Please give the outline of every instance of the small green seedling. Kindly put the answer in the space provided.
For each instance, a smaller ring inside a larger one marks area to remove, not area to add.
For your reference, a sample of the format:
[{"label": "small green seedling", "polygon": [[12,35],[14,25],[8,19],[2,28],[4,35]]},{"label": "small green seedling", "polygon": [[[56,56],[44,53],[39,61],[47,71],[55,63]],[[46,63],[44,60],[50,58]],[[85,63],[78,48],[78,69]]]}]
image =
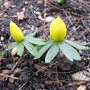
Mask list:
[{"label": "small green seedling", "polygon": [[44,46],[39,50],[39,53],[35,56],[35,60],[36,59],[40,58],[47,50],[46,58],[45,56],[45,62],[48,63],[53,60],[60,50],[64,53],[64,54],[70,61],[77,60],[81,60],[81,58],[79,54],[75,48],[79,49],[86,50],[90,49],[90,47],[86,46],[87,45],[89,44],[87,43],[83,43],[75,42],[68,40],[64,39],[66,35],[66,27],[64,22],[58,17],[56,18],[58,19],[53,19],[50,25],[50,37],[52,38],[46,41],[46,45],[42,45]]},{"label": "small green seedling", "polygon": [[45,45],[45,43],[44,41],[43,43],[44,39],[38,39],[34,37],[32,37],[36,34],[37,30],[37,27],[35,31],[35,32],[24,37],[22,32],[20,28],[14,23],[11,21],[10,24],[10,31],[11,35],[16,42],[13,42],[7,45],[9,47],[4,51],[0,52],[1,55],[4,55],[7,51],[12,49],[16,47],[17,47],[17,52],[19,56],[22,56],[24,51],[24,47],[25,48],[29,51],[30,54],[31,52],[31,55],[36,56],[38,52],[36,49],[37,48],[33,46],[36,45]]}]

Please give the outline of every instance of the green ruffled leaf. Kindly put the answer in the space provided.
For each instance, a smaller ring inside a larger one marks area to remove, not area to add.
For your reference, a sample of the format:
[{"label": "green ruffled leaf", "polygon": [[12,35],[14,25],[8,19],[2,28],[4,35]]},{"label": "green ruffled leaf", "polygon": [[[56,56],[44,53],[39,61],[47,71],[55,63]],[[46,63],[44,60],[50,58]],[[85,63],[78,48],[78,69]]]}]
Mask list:
[{"label": "green ruffled leaf", "polygon": [[16,48],[17,46],[18,55],[21,56],[22,56],[24,51],[24,47],[23,43],[19,42],[18,41]]},{"label": "green ruffled leaf", "polygon": [[31,34],[25,36],[24,38],[30,38],[34,36],[37,32],[37,27],[34,32]]},{"label": "green ruffled leaf", "polygon": [[59,48],[57,44],[53,44],[49,50],[48,51],[46,55],[45,60],[46,63],[50,63],[50,61],[52,61],[54,57],[58,54],[59,50]]},{"label": "green ruffled leaf", "polygon": [[76,50],[77,49],[75,49],[70,45],[67,43],[63,43],[65,42],[61,43],[60,42],[59,46],[61,50],[67,58],[71,61],[75,60],[73,59],[77,60],[81,60],[81,58],[79,54]]},{"label": "green ruffled leaf", "polygon": [[49,49],[52,44],[52,41],[48,42],[47,43],[47,44],[41,48],[37,55],[36,55],[34,59],[38,59],[39,58]]},{"label": "green ruffled leaf", "polygon": [[36,56],[38,52],[34,46],[30,43],[28,41],[24,41],[24,43],[23,43],[26,48],[29,52],[30,53],[34,56]]},{"label": "green ruffled leaf", "polygon": [[90,49],[90,47],[81,45],[72,41],[68,40],[64,40],[65,42],[71,45],[76,48],[84,50],[86,50]]},{"label": "green ruffled leaf", "polygon": [[45,45],[47,43],[43,42],[44,40],[45,39],[40,39],[32,37],[30,38],[26,38],[25,40],[31,43],[41,45]]}]

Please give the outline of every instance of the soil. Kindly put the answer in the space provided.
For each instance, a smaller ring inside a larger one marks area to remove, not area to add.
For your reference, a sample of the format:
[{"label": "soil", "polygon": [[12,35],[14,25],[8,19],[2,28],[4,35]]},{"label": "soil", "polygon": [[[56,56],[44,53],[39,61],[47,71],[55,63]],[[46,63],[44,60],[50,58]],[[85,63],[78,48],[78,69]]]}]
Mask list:
[{"label": "soil", "polygon": [[[6,49],[7,48],[3,45],[9,43],[13,41],[10,34],[9,29],[9,23],[11,20],[15,22],[23,31],[25,35],[28,33],[32,33],[35,29],[35,27],[38,27],[38,31],[36,35],[36,37],[46,39],[48,39],[49,35],[49,28],[50,22],[46,23],[38,18],[38,15],[35,14],[35,12],[39,11],[43,19],[44,18],[50,16],[54,17],[55,18],[58,16],[60,16],[66,24],[67,28],[67,34],[66,38],[70,40],[73,40],[81,42],[90,42],[90,22],[89,17],[90,19],[90,12],[89,14],[90,6],[89,8],[90,3],[89,0],[64,0],[64,4],[62,5],[61,5],[56,2],[57,0],[9,0],[3,0],[1,5],[0,8],[0,51],[2,51]],[[45,55],[39,59],[35,61],[32,56],[25,54],[21,57],[17,55],[13,56],[11,55],[11,51],[8,51],[3,57],[0,57],[0,90],[90,90],[90,81],[86,81],[76,80],[72,78],[72,74],[76,73],[76,72],[84,70],[85,70],[86,72],[88,67],[90,72],[90,50],[85,51],[77,50],[79,51],[82,58],[82,60],[80,61],[76,61],[70,62],[60,51],[60,55],[57,56],[51,63],[47,64],[46,64],[44,60]],[[17,17],[17,13],[21,13],[20,12],[24,13],[24,18],[20,21]],[[82,85],[86,87],[85,89],[79,89],[80,85],[81,87]],[[15,67],[14,69],[12,68]],[[90,73],[89,74],[90,77]]]}]

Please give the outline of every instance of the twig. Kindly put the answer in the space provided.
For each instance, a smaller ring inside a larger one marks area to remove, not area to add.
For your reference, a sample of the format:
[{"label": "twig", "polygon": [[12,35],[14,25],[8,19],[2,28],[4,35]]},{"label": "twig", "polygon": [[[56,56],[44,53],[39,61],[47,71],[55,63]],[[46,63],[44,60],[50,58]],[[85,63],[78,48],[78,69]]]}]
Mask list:
[{"label": "twig", "polygon": [[22,58],[22,56],[21,56],[14,66],[11,70],[11,72],[13,72],[17,65],[18,65]]},{"label": "twig", "polygon": [[55,64],[57,75],[57,82],[58,80],[60,84],[63,89],[65,90],[65,89],[62,83],[59,79],[59,75],[57,67],[57,64]]},{"label": "twig", "polygon": [[82,23],[86,29],[87,30],[89,31],[87,32],[90,32],[89,28],[87,28],[87,27],[82,19],[81,20]]},{"label": "twig", "polygon": [[27,83],[26,81],[18,90],[21,90]]},{"label": "twig", "polygon": [[20,79],[18,77],[14,77],[9,75],[3,74],[0,73],[0,77],[1,76],[8,78],[7,77],[14,79]]},{"label": "twig", "polygon": [[73,25],[72,21],[70,19],[67,14],[67,13],[63,8],[63,10],[65,14],[68,19],[68,21],[69,21],[71,25]]},{"label": "twig", "polygon": [[44,31],[45,29],[45,24],[46,12],[46,0],[44,0]]}]

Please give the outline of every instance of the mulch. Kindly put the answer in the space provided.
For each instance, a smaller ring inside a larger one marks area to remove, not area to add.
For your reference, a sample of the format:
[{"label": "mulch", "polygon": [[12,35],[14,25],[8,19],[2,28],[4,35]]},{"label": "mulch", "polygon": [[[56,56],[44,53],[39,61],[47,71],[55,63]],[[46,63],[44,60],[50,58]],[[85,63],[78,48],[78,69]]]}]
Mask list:
[{"label": "mulch", "polygon": [[[46,23],[43,21],[41,21],[35,13],[35,11],[39,11],[40,12],[42,17],[44,18],[48,16],[51,16],[55,18],[58,16],[60,16],[66,24],[67,28],[67,34],[66,39],[73,40],[81,42],[90,42],[90,32],[89,28],[90,24],[89,15],[89,0],[80,0],[82,1],[74,0],[63,0],[65,1],[63,5],[59,5],[55,0],[4,0],[1,6],[0,7],[0,52],[6,49],[3,44],[7,44],[13,41],[10,34],[9,29],[9,23],[11,20],[15,22],[22,30],[31,33],[34,31],[35,27],[39,27],[37,33],[35,37],[46,39],[48,39],[49,35],[49,29],[50,23]],[[77,72],[79,71],[86,70],[87,67],[90,67],[90,52],[89,50],[85,51],[77,50],[79,51],[82,58],[82,60],[80,61],[75,61],[71,62],[60,52],[51,63],[47,64],[46,64],[44,60],[45,56],[44,54],[40,59],[36,60],[34,60],[32,56],[26,54],[25,52],[21,58],[17,55],[13,56],[11,56],[11,51],[8,51],[3,57],[0,57],[0,90],[77,90],[78,87],[85,84],[86,90],[90,90],[90,82],[88,81],[77,81],[72,78],[72,74]],[[24,19],[22,20],[18,20],[17,16],[17,12],[24,12]],[[5,5],[6,1],[7,2],[10,1],[11,5],[7,8]],[[7,73],[3,75],[4,71],[7,71]]]}]

